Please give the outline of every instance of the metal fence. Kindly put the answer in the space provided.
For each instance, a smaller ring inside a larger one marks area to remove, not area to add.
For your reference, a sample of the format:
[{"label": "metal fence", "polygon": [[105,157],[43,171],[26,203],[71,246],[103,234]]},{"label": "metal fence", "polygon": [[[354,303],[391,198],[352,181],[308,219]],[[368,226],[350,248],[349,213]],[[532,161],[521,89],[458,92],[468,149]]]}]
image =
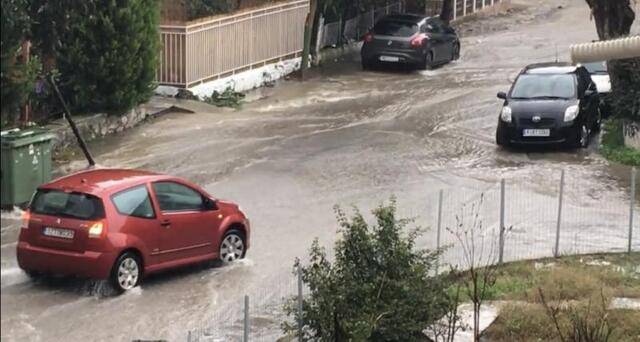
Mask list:
[{"label": "metal fence", "polygon": [[195,85],[275,62],[300,56],[303,42],[304,22],[309,9],[309,0],[296,0],[233,15],[216,17],[208,20],[193,22],[180,25],[160,25],[162,49],[159,67],[157,71],[157,80],[159,84],[181,87],[191,87]]},{"label": "metal fence", "polygon": [[428,15],[439,15],[441,11],[444,1],[452,1],[453,13],[453,20],[457,20],[461,18],[475,13],[505,1],[503,0],[426,0],[425,8]]},{"label": "metal fence", "polygon": [[[450,189],[431,192],[424,195],[425,203],[407,203],[410,209],[400,206],[399,210],[408,211],[411,216],[420,216],[425,219],[417,224],[430,227],[432,234],[424,236],[415,242],[421,248],[447,248],[441,258],[439,270],[444,270],[448,264],[465,268],[464,250],[456,236],[456,227],[461,217],[469,217],[477,212],[484,235],[475,237],[488,260],[477,260],[478,264],[496,263],[540,258],[597,253],[640,251],[640,187],[636,170],[632,169],[630,176],[620,180],[601,179],[601,190],[586,186],[585,179],[577,172],[559,170],[555,179],[546,179],[542,185],[532,186],[525,180],[505,180],[482,188]],[[210,321],[203,323],[203,327],[188,332],[188,342],[223,341],[276,341],[282,336],[281,323],[292,318],[285,315],[283,309],[286,302],[294,310],[298,310],[298,302],[304,294],[301,278],[292,272],[285,271],[268,280],[249,296],[235,300],[213,315]]]},{"label": "metal fence", "polygon": [[318,31],[317,48],[319,49],[330,46],[337,46],[354,41],[360,40],[365,33],[374,25],[376,21],[385,15],[402,12],[402,5],[400,1],[392,4],[365,12],[346,20],[341,19],[335,22],[328,23],[324,23],[324,18],[321,17]]}]

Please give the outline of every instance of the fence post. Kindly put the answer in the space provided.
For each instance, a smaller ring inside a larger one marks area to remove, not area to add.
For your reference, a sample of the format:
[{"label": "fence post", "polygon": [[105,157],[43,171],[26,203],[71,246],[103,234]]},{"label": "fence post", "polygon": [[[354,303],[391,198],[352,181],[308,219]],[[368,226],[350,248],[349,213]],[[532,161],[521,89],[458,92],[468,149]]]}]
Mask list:
[{"label": "fence post", "polygon": [[463,16],[464,18],[467,14],[467,1],[469,0],[463,0]]},{"label": "fence post", "polygon": [[[438,204],[437,223],[437,231],[436,248],[439,250],[441,246],[441,238],[442,216],[443,194],[443,190],[439,190]],[[440,258],[438,258],[436,262],[436,275],[439,274],[439,270]]]},{"label": "fence post", "polygon": [[320,14],[318,26],[317,37],[315,47],[315,65],[319,65],[321,57],[320,52],[321,49],[324,42],[324,17]]},{"label": "fence post", "polygon": [[564,168],[561,172],[560,186],[559,193],[558,212],[557,221],[556,236],[554,253],[554,257],[559,257],[559,246],[560,234],[561,222],[562,210],[563,194],[565,174]]},{"label": "fence post", "polygon": [[505,240],[504,242],[505,226],[505,179],[502,179],[501,182],[500,206],[500,221],[499,244],[499,264],[503,263],[504,250],[504,246]]},{"label": "fence post", "polygon": [[473,12],[474,14],[477,10],[477,1],[475,0],[470,0],[473,1]]},{"label": "fence post", "polygon": [[628,253],[632,253],[632,248],[633,226],[633,220],[635,203],[636,179],[636,169],[634,166],[631,171],[631,183],[630,204],[629,223],[628,246]]},{"label": "fence post", "polygon": [[449,1],[453,1],[453,20],[456,20],[457,18],[457,0],[446,0]]},{"label": "fence post", "polygon": [[487,0],[482,0],[482,9],[484,9],[486,4],[485,1]]},{"label": "fence post", "polygon": [[301,342],[303,341],[303,295],[302,269],[299,265],[297,269],[298,285],[298,341]]},{"label": "fence post", "polygon": [[249,332],[250,328],[249,315],[249,296],[245,294],[244,301],[244,329],[243,342],[248,342],[249,340]]}]

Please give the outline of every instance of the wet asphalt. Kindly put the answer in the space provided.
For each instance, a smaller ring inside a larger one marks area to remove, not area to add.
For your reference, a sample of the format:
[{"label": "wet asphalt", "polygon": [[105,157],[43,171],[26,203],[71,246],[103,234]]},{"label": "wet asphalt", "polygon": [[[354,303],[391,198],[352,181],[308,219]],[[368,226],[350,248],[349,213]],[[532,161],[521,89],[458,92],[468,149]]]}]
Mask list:
[{"label": "wet asphalt", "polygon": [[[568,45],[597,38],[586,4],[580,0],[548,1],[517,1],[511,13],[484,17],[461,24],[462,52],[460,60],[427,72],[399,68],[361,72],[357,53],[324,64],[303,83],[293,80],[281,81],[274,87],[253,91],[241,110],[221,109],[191,102],[180,103],[196,113],[170,113],[122,134],[90,144],[100,166],[140,168],[183,176],[200,184],[214,196],[239,203],[253,223],[252,245],[246,260],[234,265],[197,266],[152,277],[140,287],[122,296],[105,295],[101,283],[70,279],[29,280],[16,265],[15,250],[20,212],[2,213],[2,307],[2,341],[121,341],[139,338],[185,340],[189,330],[231,320],[239,314],[242,296],[248,293],[256,304],[257,326],[265,341],[277,334],[277,315],[269,314],[281,297],[293,293],[296,284],[290,273],[295,257],[303,257],[315,237],[328,247],[335,241],[337,228],[333,207],[337,204],[347,209],[354,204],[365,212],[395,194],[401,215],[414,218],[417,225],[433,228],[419,239],[419,247],[435,247],[434,219],[438,189],[445,190],[445,226],[455,226],[454,215],[463,203],[479,202],[481,193],[489,208],[484,211],[486,226],[496,225],[499,182],[503,178],[508,186],[507,224],[514,226],[507,259],[549,255],[555,226],[558,184],[561,170],[567,175],[566,200],[567,241],[560,244],[563,252],[587,252],[605,245],[612,250],[623,249],[627,218],[630,168],[609,163],[597,153],[597,135],[587,150],[553,148],[504,150],[495,146],[494,135],[501,103],[494,95],[506,90],[523,65],[536,62],[568,60]],[[81,159],[60,167],[59,173],[83,166]],[[640,249],[640,238],[633,245]]]}]

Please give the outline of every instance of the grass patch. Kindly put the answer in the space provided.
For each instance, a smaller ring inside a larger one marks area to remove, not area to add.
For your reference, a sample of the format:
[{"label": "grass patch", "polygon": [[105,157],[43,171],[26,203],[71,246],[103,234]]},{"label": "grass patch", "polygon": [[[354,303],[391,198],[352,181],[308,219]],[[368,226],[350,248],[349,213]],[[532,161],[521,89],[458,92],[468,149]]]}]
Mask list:
[{"label": "grass patch", "polygon": [[638,150],[625,146],[624,142],[623,127],[623,121],[619,119],[610,119],[603,122],[602,137],[602,144],[600,148],[601,154],[606,158],[612,161],[627,165],[640,166],[640,150]]},{"label": "grass patch", "polygon": [[505,264],[499,269],[496,282],[489,292],[489,300],[510,300],[515,301],[502,306],[498,319],[485,331],[484,336],[490,341],[559,341],[554,325],[541,301],[538,289],[543,291],[546,302],[560,307],[559,324],[565,337],[570,336],[574,329],[576,319],[592,327],[601,326],[602,317],[606,317],[607,327],[612,329],[611,341],[640,341],[640,311],[603,309],[613,297],[623,297],[640,298],[640,252],[629,254],[619,254],[572,256],[556,259],[552,258],[533,261],[525,261]]},{"label": "grass patch", "polygon": [[[504,305],[501,309],[500,315],[492,325],[482,335],[489,341],[560,341],[551,319],[542,304],[518,303]],[[607,310],[606,317],[609,326],[612,330],[609,341],[638,341],[640,337],[640,312],[632,310]],[[559,320],[559,325],[565,337],[570,336],[572,332],[571,315],[579,315],[593,322],[602,317],[598,309],[594,309],[595,303],[592,303],[591,309],[596,311],[587,312],[588,301],[584,300],[573,304],[573,310],[567,309],[563,310],[563,314]]]}]

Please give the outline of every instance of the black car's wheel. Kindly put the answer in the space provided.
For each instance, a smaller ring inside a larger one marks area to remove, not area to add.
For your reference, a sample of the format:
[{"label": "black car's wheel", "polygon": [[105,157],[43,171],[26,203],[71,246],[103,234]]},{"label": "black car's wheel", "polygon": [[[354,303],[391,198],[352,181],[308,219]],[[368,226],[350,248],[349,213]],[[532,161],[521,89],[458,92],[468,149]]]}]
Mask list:
[{"label": "black car's wheel", "polygon": [[110,281],[115,290],[121,293],[136,287],[140,282],[142,274],[142,264],[138,256],[131,252],[125,252],[117,259],[112,269]]},{"label": "black car's wheel", "polygon": [[364,59],[363,58],[361,62],[362,70],[370,70],[371,68],[371,63],[368,61]]},{"label": "black car's wheel", "polygon": [[589,144],[590,140],[590,132],[585,123],[582,123],[580,127],[577,138],[576,139],[576,147],[581,148],[587,148]]},{"label": "black car's wheel", "polygon": [[601,127],[602,121],[602,114],[600,109],[598,108],[597,112],[596,116],[597,115],[596,119],[594,122],[592,129],[592,131],[597,132],[599,132]]},{"label": "black car's wheel", "polygon": [[232,262],[245,257],[246,251],[246,247],[245,238],[244,234],[240,231],[235,229],[230,229],[224,236],[220,245],[219,251],[219,255],[220,259],[224,262]]},{"label": "black car's wheel", "polygon": [[452,56],[451,60],[454,61],[459,59],[460,57],[460,44],[459,42],[455,42],[452,49]]},{"label": "black car's wheel", "polygon": [[502,129],[501,130],[499,126],[496,131],[496,144],[500,146],[506,147],[509,146],[509,141],[505,135]]},{"label": "black car's wheel", "polygon": [[431,51],[426,54],[423,62],[419,65],[419,69],[422,70],[430,70],[433,68],[433,64],[434,56],[432,51]]}]

